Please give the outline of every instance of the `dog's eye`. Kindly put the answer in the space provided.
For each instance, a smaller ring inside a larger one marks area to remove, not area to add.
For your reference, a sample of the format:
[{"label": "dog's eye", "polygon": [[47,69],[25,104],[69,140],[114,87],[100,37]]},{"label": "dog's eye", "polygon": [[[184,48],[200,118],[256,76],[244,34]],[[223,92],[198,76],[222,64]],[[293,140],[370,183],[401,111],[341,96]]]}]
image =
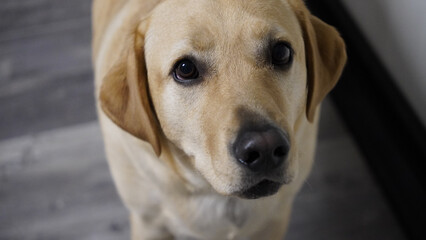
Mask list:
[{"label": "dog's eye", "polygon": [[290,64],[291,64],[293,57],[293,51],[289,45],[290,44],[288,44],[284,42],[278,42],[272,47],[271,52],[271,56],[272,64],[276,66],[286,66]]},{"label": "dog's eye", "polygon": [[198,69],[197,68],[193,62],[187,59],[185,59],[180,61],[176,64],[173,72],[173,76],[175,80],[181,83],[187,83],[192,80],[197,79],[199,75]]}]

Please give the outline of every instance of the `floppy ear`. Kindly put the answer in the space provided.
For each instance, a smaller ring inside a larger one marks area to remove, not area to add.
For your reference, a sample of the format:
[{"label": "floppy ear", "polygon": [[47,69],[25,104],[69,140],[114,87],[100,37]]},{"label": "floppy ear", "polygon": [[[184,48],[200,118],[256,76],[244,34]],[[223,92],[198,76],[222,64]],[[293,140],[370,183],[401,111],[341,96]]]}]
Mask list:
[{"label": "floppy ear", "polygon": [[144,37],[135,32],[135,37],[126,43],[126,48],[117,61],[104,78],[102,84],[100,91],[100,104],[102,109],[111,120],[120,127],[134,136],[150,143],[158,156],[161,152],[159,125],[150,98],[148,86],[146,67],[144,57]]},{"label": "floppy ear", "polygon": [[330,26],[311,14],[302,4],[299,4],[296,14],[298,18],[302,28],[305,45],[308,85],[308,91],[306,115],[310,123],[314,120],[316,108],[320,103],[336,84],[340,77],[347,59],[345,45],[343,40],[340,36],[336,29]]}]

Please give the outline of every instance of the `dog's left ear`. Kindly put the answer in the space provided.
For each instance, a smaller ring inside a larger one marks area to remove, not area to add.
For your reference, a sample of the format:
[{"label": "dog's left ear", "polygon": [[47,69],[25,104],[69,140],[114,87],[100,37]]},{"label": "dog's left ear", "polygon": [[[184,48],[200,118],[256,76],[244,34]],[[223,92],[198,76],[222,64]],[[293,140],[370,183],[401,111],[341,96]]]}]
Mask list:
[{"label": "dog's left ear", "polygon": [[305,47],[308,87],[308,92],[306,114],[309,121],[313,122],[315,116],[316,108],[337,83],[340,77],[347,59],[345,44],[336,29],[325,23],[310,13],[303,4],[298,4],[296,11],[297,16],[301,25],[302,30],[305,43]]}]

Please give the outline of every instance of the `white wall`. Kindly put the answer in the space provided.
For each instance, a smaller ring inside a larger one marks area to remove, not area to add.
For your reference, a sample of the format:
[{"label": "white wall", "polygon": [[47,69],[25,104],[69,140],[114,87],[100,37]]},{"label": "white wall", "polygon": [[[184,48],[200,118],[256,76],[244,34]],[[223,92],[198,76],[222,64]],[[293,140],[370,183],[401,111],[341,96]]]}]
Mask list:
[{"label": "white wall", "polygon": [[426,126],[426,0],[343,0],[343,2],[385,65],[395,79],[400,88]]}]

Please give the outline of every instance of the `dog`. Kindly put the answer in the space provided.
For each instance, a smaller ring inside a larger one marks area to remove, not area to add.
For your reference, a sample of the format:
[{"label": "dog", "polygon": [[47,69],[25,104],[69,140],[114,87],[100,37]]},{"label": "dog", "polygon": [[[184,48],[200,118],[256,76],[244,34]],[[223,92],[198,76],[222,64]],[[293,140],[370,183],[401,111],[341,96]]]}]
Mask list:
[{"label": "dog", "polygon": [[110,169],[119,194],[130,213],[131,233],[132,239],[268,239],[284,239],[293,200],[309,173],[314,159],[318,121],[321,102],[338,81],[346,61],[345,43],[335,29],[312,15],[301,0],[93,0],[93,60],[95,72],[95,91],[99,119]]}]

